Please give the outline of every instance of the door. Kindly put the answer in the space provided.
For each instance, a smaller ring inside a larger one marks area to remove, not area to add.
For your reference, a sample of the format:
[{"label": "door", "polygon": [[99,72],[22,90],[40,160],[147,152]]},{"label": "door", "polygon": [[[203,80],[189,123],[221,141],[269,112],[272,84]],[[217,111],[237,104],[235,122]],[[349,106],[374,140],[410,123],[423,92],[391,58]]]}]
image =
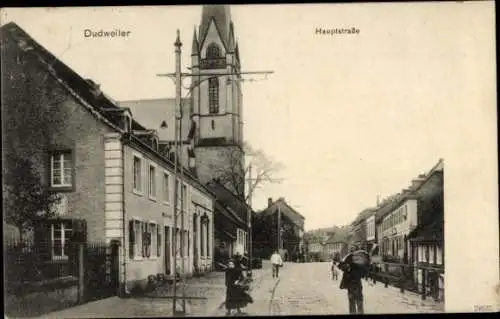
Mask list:
[{"label": "door", "polygon": [[168,226],[164,226],[164,236],[165,240],[164,251],[165,273],[166,275],[170,275],[171,273],[171,253],[170,234],[170,230]]}]

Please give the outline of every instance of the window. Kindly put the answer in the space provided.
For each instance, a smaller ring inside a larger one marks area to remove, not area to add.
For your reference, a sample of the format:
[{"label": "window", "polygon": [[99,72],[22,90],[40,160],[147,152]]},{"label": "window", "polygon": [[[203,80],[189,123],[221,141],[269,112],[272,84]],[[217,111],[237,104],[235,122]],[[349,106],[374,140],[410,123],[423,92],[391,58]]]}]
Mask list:
[{"label": "window", "polygon": [[149,226],[148,232],[148,236],[150,239],[150,244],[149,242],[150,248],[150,255],[151,257],[155,257],[159,256],[157,247],[158,243],[157,232],[157,225],[154,223],[150,223]]},{"label": "window", "polygon": [[70,247],[69,246],[71,238],[72,230],[70,224],[66,222],[60,222],[52,224],[51,225],[52,252],[52,259],[67,259]]},{"label": "window", "polygon": [[139,258],[143,257],[147,257],[147,252],[146,248],[148,243],[148,239],[146,229],[147,231],[147,224],[142,222],[138,220],[132,219],[129,223],[129,255],[131,259]]},{"label": "window", "polygon": [[213,77],[209,79],[209,113],[213,114],[219,112],[219,83],[217,77]]},{"label": "window", "polygon": [[177,241],[176,246],[176,256],[179,257],[179,256],[182,257],[181,242],[181,237],[179,228],[178,227],[175,231],[175,240]]},{"label": "window", "polygon": [[211,43],[207,48],[206,57],[209,58],[217,58],[221,57],[221,51],[218,45],[214,43]]},{"label": "window", "polygon": [[141,168],[141,158],[137,156],[134,156],[133,169],[134,171],[133,190],[140,193],[142,191],[141,184],[141,175],[142,177]]},{"label": "window", "polygon": [[150,165],[149,168],[149,198],[154,199],[156,199],[156,168],[154,165]]},{"label": "window", "polygon": [[205,229],[206,238],[205,240],[206,244],[206,255],[208,258],[211,254],[210,253],[210,221],[207,217],[206,222],[206,226],[205,224],[206,230]]},{"label": "window", "polygon": [[170,201],[170,179],[168,174],[166,173],[164,173],[163,190],[163,199],[164,203],[169,203]]},{"label": "window", "polygon": [[185,185],[183,185],[182,190],[182,208],[183,212],[187,212],[187,186]]},{"label": "window", "polygon": [[162,238],[161,231],[162,231],[160,225],[158,225],[157,228],[157,256],[160,257],[161,255],[162,242]]},{"label": "window", "polygon": [[200,235],[200,256],[204,257],[205,255],[205,229],[206,225],[203,218],[201,220]]},{"label": "window", "polygon": [[152,249],[152,237],[151,232],[152,234],[151,228],[151,224],[147,223],[142,223],[142,232],[143,236],[142,240],[143,240],[142,252],[142,256],[147,258],[151,257]]},{"label": "window", "polygon": [[72,187],[72,173],[73,175],[71,151],[65,151],[63,152],[56,152],[51,155],[51,183],[52,187]]}]

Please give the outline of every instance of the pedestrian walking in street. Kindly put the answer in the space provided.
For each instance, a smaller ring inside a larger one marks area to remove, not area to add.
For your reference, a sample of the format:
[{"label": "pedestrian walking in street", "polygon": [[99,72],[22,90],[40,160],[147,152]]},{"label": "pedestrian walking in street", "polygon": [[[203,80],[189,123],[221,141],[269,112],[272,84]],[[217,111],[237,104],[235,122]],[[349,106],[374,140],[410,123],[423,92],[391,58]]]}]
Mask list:
[{"label": "pedestrian walking in street", "polygon": [[279,276],[279,268],[283,266],[283,261],[280,254],[279,254],[278,250],[275,250],[271,257],[272,270],[272,274],[273,278],[278,278]]},{"label": "pedestrian walking in street", "polygon": [[238,260],[233,259],[228,262],[228,267],[225,274],[226,294],[225,304],[226,308],[226,315],[232,315],[232,310],[236,309],[237,314],[242,314],[241,309],[247,306],[248,304],[253,302],[253,300],[247,292],[249,288],[248,284],[245,280],[241,266]]},{"label": "pedestrian walking in street", "polygon": [[355,247],[352,247],[350,253],[338,265],[339,269],[343,271],[343,275],[341,280],[340,289],[346,289],[348,294],[349,310],[350,314],[364,314],[364,302],[362,284],[361,280],[366,273],[369,265],[369,258],[368,262],[363,262],[355,261],[354,258],[359,257],[355,255],[357,252]]},{"label": "pedestrian walking in street", "polygon": [[338,273],[336,260],[333,257],[331,265],[332,280],[337,280],[338,278]]}]

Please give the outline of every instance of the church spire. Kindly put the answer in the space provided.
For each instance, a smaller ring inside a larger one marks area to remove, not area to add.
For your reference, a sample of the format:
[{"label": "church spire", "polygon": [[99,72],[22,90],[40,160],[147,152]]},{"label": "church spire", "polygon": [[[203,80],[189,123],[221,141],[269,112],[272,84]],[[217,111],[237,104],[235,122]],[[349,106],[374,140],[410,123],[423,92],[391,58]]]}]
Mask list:
[{"label": "church spire", "polygon": [[234,30],[234,26],[232,22],[230,22],[230,26],[228,40],[228,52],[233,53],[235,52],[235,43]]},{"label": "church spire", "polygon": [[222,39],[222,41],[227,48],[229,40],[229,34],[231,19],[230,9],[229,5],[203,5],[202,16],[199,33],[199,42],[201,45],[204,41],[208,32],[211,20],[213,19]]},{"label": "church spire", "polygon": [[191,55],[199,55],[199,44],[198,42],[196,28],[194,29],[193,38],[192,47],[191,51]]}]

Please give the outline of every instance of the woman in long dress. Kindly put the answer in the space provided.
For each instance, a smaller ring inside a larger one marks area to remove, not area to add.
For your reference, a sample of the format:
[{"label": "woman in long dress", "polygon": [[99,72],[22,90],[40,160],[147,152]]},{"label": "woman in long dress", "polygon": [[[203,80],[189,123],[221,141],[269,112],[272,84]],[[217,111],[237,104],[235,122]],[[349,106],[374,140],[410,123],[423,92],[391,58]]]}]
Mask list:
[{"label": "woman in long dress", "polygon": [[242,268],[238,261],[234,260],[230,260],[228,264],[225,275],[225,283],[227,288],[226,292],[226,296],[225,305],[227,310],[226,315],[231,315],[232,310],[236,309],[238,314],[242,314],[241,309],[247,306],[252,300],[250,296],[245,292],[245,278],[243,274]]}]

